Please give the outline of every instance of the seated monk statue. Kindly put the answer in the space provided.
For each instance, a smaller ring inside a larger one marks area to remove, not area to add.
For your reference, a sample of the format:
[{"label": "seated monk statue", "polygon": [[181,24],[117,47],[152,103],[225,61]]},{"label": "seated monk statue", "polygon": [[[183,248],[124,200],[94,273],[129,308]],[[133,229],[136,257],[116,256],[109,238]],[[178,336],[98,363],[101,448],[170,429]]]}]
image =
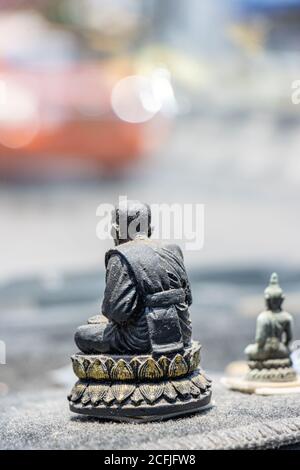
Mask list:
[{"label": "seated monk statue", "polygon": [[112,231],[115,247],[107,252],[105,257],[106,271],[106,284],[102,306],[102,315],[91,318],[87,324],[79,327],[75,334],[75,341],[79,349],[86,354],[133,354],[152,353],[162,354],[175,353],[191,346],[191,321],[188,307],[192,302],[191,292],[181,249],[176,245],[163,246],[151,240],[151,211],[148,205],[134,201],[122,202],[114,211]]},{"label": "seated monk statue", "polygon": [[283,292],[278,283],[278,276],[274,272],[271,277],[269,286],[265,290],[265,297],[267,309],[260,314],[257,319],[256,334],[255,343],[247,346],[245,351],[250,361],[264,361],[272,359],[287,359],[290,355],[289,344],[292,338],[293,320],[292,315],[282,310],[282,305],[284,298]]},{"label": "seated monk statue", "polygon": [[107,252],[105,257],[106,273],[106,283],[101,315],[90,318],[87,324],[79,327],[75,334],[75,341],[80,351],[72,356],[72,364],[77,380],[68,397],[71,412],[113,420],[151,421],[198,412],[211,407],[211,381],[200,367],[201,355],[201,344],[191,339],[192,329],[189,308],[193,300],[181,250],[178,245],[163,245],[151,239],[151,211],[149,206],[140,202],[125,200],[112,211],[112,231],[115,247]]}]

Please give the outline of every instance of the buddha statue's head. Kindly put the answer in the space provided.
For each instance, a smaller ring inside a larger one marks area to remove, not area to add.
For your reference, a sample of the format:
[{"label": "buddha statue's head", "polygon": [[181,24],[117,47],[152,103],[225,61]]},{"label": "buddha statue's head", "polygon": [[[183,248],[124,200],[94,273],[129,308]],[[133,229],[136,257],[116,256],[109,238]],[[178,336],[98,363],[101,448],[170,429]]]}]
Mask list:
[{"label": "buddha statue's head", "polygon": [[121,201],[115,208],[112,215],[112,230],[111,232],[114,239],[115,245],[117,245],[139,238],[147,238],[151,236],[151,210],[149,205],[138,201],[126,200]]},{"label": "buddha statue's head", "polygon": [[285,297],[281,288],[279,284],[278,275],[275,273],[273,273],[270,279],[269,286],[265,289],[264,294],[266,302],[267,309],[273,312],[280,312],[282,308],[282,304],[284,300]]}]

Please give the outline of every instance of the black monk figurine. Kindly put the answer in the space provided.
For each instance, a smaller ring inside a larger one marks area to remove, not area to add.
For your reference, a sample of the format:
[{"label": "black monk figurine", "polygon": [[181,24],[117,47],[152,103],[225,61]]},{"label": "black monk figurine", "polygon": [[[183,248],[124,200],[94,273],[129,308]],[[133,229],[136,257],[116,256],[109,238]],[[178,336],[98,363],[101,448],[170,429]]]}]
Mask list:
[{"label": "black monk figurine", "polygon": [[211,399],[211,382],[199,368],[200,358],[200,345],[191,339],[192,332],[189,308],[192,302],[192,296],[181,249],[176,245],[162,245],[151,240],[151,214],[150,207],[137,201],[127,201],[118,205],[113,214],[112,232],[115,243],[115,247],[107,252],[105,257],[106,273],[106,284],[102,309],[102,314],[89,319],[87,324],[79,327],[75,334],[75,342],[81,352],[72,357],[74,371],[79,380],[75,385],[69,397],[71,411],[117,420],[154,420],[194,412],[209,406]]}]

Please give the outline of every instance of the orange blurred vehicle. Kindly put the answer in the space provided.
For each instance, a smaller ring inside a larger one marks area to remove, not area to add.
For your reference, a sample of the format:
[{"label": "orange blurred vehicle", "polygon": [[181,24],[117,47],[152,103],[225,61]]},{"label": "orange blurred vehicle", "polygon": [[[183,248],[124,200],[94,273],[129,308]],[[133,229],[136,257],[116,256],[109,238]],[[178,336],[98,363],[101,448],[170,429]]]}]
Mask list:
[{"label": "orange blurred vehicle", "polygon": [[84,62],[80,64],[65,64],[54,67],[16,67],[0,65],[0,174],[5,175],[9,174],[34,175],[39,174],[81,175],[100,172],[118,172],[138,160],[142,154],[149,150],[149,143],[152,148],[159,143],[162,133],[156,134],[156,138],[145,139],[145,131],[153,126],[153,123],[130,123],[118,118],[112,109],[111,100],[112,89],[119,79],[131,73],[128,67],[117,70],[111,63],[101,64]]}]

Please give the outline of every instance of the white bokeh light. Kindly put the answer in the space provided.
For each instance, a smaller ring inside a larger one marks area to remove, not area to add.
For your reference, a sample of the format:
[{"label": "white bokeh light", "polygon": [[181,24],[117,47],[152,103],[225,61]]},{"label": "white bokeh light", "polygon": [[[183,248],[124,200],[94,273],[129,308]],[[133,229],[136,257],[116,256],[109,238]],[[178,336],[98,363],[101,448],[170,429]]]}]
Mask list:
[{"label": "white bokeh light", "polygon": [[3,94],[0,105],[0,143],[6,147],[17,148],[24,146],[31,142],[37,133],[39,128],[38,102],[36,96],[28,89],[13,81],[4,81],[5,85],[3,87]]},{"label": "white bokeh light", "polygon": [[140,123],[145,122],[151,119],[160,111],[169,115],[176,113],[176,103],[168,72],[164,69],[156,69],[149,77],[140,75],[134,75],[126,77],[117,82],[112,91],[111,100],[112,107],[116,115],[121,119],[127,122],[134,123]]},{"label": "white bokeh light", "polygon": [[18,84],[13,82],[3,82],[3,91],[0,109],[0,125],[11,126],[21,125],[35,119],[37,114],[38,104],[34,94],[27,89],[22,87]]},{"label": "white bokeh light", "polygon": [[127,122],[135,123],[139,123],[147,121],[153,117],[161,108],[161,104],[159,100],[157,100],[154,94],[151,79],[147,77],[138,75],[132,75],[124,78],[117,82],[112,91],[111,101],[112,107],[116,115],[121,119]]},{"label": "white bokeh light", "polygon": [[170,73],[166,68],[158,68],[153,71],[151,78],[153,93],[157,101],[161,102],[161,112],[168,116],[172,116],[178,112],[178,108],[173,89],[171,82],[171,78]]}]

